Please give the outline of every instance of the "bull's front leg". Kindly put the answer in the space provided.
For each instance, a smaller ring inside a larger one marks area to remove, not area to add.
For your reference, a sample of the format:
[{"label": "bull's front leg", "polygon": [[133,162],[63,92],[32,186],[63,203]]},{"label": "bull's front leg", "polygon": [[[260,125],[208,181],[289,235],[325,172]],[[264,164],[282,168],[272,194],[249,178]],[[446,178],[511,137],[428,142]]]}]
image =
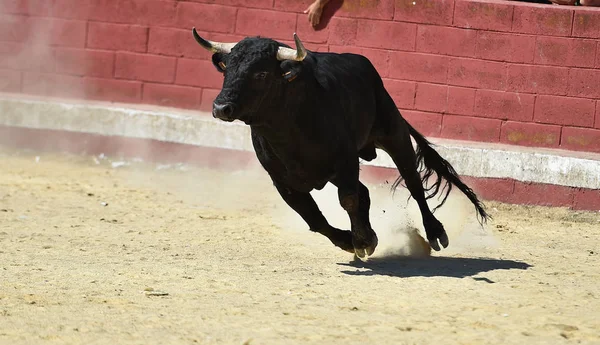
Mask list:
[{"label": "bull's front leg", "polygon": [[369,256],[373,254],[378,243],[378,239],[376,234],[371,227],[369,217],[370,203],[369,190],[359,180],[359,174],[358,159],[356,159],[356,165],[351,165],[344,169],[340,169],[336,177],[332,182],[338,189],[338,195],[340,204],[348,214],[351,222],[352,236],[352,241],[355,254],[361,258],[365,257],[365,254]]},{"label": "bull's front leg", "polygon": [[325,236],[336,246],[350,253],[354,253],[353,238],[350,231],[344,231],[333,227],[329,224],[316,203],[310,193],[299,192],[281,185],[276,182],[273,183],[283,199],[292,209],[301,216],[308,225],[311,231],[320,233]]}]

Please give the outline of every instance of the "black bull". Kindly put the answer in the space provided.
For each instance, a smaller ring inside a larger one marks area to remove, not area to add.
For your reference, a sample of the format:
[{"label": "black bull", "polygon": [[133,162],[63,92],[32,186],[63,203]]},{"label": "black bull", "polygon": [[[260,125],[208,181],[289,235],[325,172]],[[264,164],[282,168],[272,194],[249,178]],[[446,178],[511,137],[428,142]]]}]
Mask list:
[{"label": "black bull", "polygon": [[[193,34],[198,43],[213,53],[212,60],[218,71],[224,74],[223,88],[213,103],[213,116],[225,121],[240,120],[250,126],[253,145],[258,159],[271,178],[277,190],[288,205],[299,214],[313,231],[323,234],[335,245],[360,257],[373,254],[378,242],[369,220],[370,199],[368,190],[359,180],[359,158],[370,161],[376,158],[376,147],[388,153],[401,174],[393,185],[394,189],[403,181],[418,205],[428,240],[434,250],[440,251],[438,240],[444,248],[450,244],[444,227],[429,208],[426,200],[445,190],[445,194],[439,206],[444,205],[453,185],[463,192],[474,205],[482,221],[487,221],[489,216],[473,191],[463,183],[451,165],[434,150],[431,144],[402,117],[377,71],[366,57],[355,54],[322,53],[307,51],[294,33],[296,49],[268,38],[250,37],[235,43],[211,42],[200,37],[194,29]],[[348,214],[351,222],[351,231],[340,230],[331,226],[321,212],[309,192],[315,189],[321,190],[329,181],[337,187],[340,204]],[[436,178],[429,188],[424,188],[435,174]],[[411,142],[411,136],[416,143],[416,153]]]}]

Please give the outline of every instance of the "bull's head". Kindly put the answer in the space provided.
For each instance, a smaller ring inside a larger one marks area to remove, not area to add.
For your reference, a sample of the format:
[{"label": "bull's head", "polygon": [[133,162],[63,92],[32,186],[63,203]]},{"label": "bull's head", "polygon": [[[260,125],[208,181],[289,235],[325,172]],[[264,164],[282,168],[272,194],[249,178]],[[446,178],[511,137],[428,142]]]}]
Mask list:
[{"label": "bull's head", "polygon": [[255,123],[257,119],[257,113],[268,111],[265,107],[276,107],[277,99],[283,98],[285,91],[285,85],[296,78],[307,52],[298,36],[294,33],[296,49],[282,46],[276,41],[266,38],[247,38],[235,43],[225,43],[209,41],[200,37],[194,27],[193,34],[196,41],[203,47],[213,53],[212,61],[217,70],[225,75],[222,90],[214,101],[212,113],[214,117],[226,121],[242,120],[248,124]]}]

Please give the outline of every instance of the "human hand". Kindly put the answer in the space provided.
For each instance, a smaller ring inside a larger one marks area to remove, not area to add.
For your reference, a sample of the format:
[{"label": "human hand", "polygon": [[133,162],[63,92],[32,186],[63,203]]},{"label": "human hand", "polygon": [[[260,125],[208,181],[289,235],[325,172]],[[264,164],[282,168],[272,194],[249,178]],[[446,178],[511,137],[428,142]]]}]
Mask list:
[{"label": "human hand", "polygon": [[312,26],[317,26],[320,22],[321,17],[323,10],[324,4],[325,6],[326,1],[320,0],[315,0],[304,12],[304,13],[308,13],[308,19]]}]

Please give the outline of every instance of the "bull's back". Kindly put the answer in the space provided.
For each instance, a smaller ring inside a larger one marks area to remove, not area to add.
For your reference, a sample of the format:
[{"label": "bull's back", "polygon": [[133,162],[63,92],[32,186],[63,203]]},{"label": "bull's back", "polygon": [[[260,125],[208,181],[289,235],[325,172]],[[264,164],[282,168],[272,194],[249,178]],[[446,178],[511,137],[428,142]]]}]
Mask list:
[{"label": "bull's back", "polygon": [[377,71],[370,61],[362,55],[347,53],[340,54],[330,53],[317,53],[317,60],[316,77],[325,92],[323,99],[330,107],[328,116],[339,116],[353,133],[359,149],[367,141],[376,116],[377,94],[382,85],[382,81]]},{"label": "bull's back", "polygon": [[335,54],[337,53],[317,53],[316,77],[318,81],[328,92],[338,93],[343,99],[362,94],[362,98],[354,98],[353,100],[357,102],[362,103],[369,100],[372,90],[381,79],[377,71],[370,61],[365,56],[349,53]]}]

